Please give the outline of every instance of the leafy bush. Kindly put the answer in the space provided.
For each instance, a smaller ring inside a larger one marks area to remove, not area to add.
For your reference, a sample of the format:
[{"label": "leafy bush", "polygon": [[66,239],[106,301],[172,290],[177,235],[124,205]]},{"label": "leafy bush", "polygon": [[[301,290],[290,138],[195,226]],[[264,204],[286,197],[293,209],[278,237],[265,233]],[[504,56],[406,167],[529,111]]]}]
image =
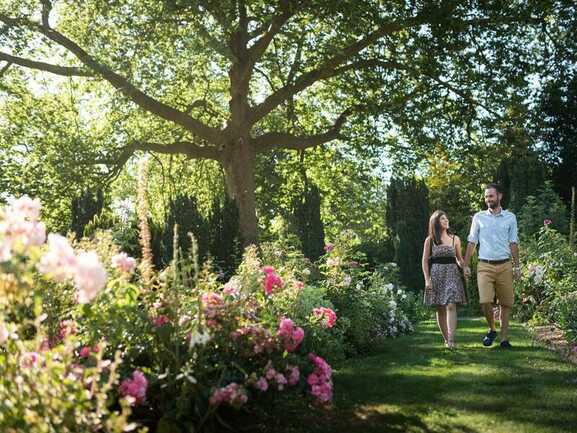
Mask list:
[{"label": "leafy bush", "polygon": [[524,271],[522,278],[516,284],[517,303],[516,314],[520,320],[534,324],[544,324],[555,323],[565,330],[570,338],[575,340],[577,323],[575,315],[574,299],[577,288],[577,254],[570,248],[567,238],[552,228],[547,224],[539,230],[536,238],[527,241],[521,251]]},{"label": "leafy bush", "polygon": [[518,214],[518,224],[520,235],[524,238],[535,236],[543,225],[543,221],[547,220],[551,221],[551,227],[560,232],[566,234],[568,230],[568,215],[566,207],[560,197],[554,192],[549,181],[544,187],[537,191],[536,195],[531,195],[527,197],[525,202]]}]

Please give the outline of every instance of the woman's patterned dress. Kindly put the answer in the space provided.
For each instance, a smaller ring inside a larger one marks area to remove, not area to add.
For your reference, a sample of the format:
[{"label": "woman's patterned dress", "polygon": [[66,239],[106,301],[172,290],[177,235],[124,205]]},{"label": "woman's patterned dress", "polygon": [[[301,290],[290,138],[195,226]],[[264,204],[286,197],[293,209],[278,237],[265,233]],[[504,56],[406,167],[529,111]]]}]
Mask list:
[{"label": "woman's patterned dress", "polygon": [[[446,305],[450,303],[463,304],[467,304],[466,296],[460,271],[456,263],[442,264],[444,263],[432,263],[430,271],[431,281],[431,290],[425,290],[425,295],[424,300],[426,305]],[[454,246],[448,245],[432,245],[432,257],[455,257],[455,250]]]}]

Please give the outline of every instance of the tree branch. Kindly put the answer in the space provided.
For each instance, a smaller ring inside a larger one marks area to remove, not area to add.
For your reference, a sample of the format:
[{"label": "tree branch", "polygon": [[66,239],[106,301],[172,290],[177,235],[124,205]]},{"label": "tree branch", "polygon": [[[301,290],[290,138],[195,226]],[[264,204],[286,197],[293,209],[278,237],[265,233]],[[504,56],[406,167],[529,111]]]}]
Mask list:
[{"label": "tree branch", "polygon": [[268,30],[249,48],[249,55],[253,64],[257,62],[262,56],[274,38],[280,31],[284,24],[294,15],[295,11],[291,6],[291,0],[281,0],[280,7],[281,13],[272,17]]},{"label": "tree branch", "polygon": [[124,77],[118,74],[105,65],[100,63],[91,56],[76,43],[54,29],[44,27],[26,19],[16,19],[0,14],[0,20],[10,26],[24,26],[32,30],[37,31],[66,49],[73,54],[85,65],[103,78],[137,105],[143,109],[164,119],[175,123],[213,144],[219,145],[224,143],[226,136],[218,129],[208,126],[194,118],[174,108],[151,97],[132,84]]},{"label": "tree branch", "polygon": [[10,67],[11,67],[12,63],[9,62],[0,69],[0,78],[7,72]]},{"label": "tree branch", "polygon": [[416,17],[402,23],[396,22],[381,27],[367,36],[351,44],[344,48],[336,55],[328,59],[321,65],[317,68],[305,73],[296,79],[294,83],[290,83],[270,95],[260,104],[254,107],[251,111],[250,121],[254,124],[291,97],[311,86],[318,81],[329,78],[344,72],[343,69],[336,71],[338,67],[345,63],[351,58],[384,36],[398,31],[409,26],[422,23],[422,18]]},{"label": "tree branch", "polygon": [[262,153],[277,148],[293,149],[302,150],[308,148],[317,146],[341,137],[340,132],[344,123],[349,115],[354,111],[359,109],[359,107],[350,107],[339,116],[329,130],[322,134],[305,136],[298,136],[287,133],[277,132],[272,132],[264,134],[254,139],[253,142],[257,153]]},{"label": "tree branch", "polygon": [[0,60],[12,63],[24,67],[43,71],[55,74],[69,77],[73,76],[90,77],[95,75],[93,72],[82,68],[61,66],[51,64],[43,62],[35,61],[11,55],[6,53],[0,52]]}]

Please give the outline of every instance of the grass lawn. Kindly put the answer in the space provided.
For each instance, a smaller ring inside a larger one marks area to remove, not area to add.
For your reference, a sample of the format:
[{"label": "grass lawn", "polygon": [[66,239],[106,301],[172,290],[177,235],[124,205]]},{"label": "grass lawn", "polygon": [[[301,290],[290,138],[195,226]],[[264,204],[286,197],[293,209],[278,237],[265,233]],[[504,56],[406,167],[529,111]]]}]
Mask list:
[{"label": "grass lawn", "polygon": [[480,342],[486,327],[482,319],[460,320],[457,341],[458,349],[452,353],[442,347],[435,323],[431,321],[421,324],[414,334],[390,340],[373,356],[349,361],[334,371],[335,397],[333,409],[327,410],[304,410],[302,403],[282,404],[278,412],[264,424],[257,431],[313,433],[343,432],[360,433],[408,432],[423,433],[550,433],[577,432],[577,368],[560,359],[558,355],[535,344],[520,324],[513,324],[510,336],[514,349],[508,351],[500,349],[497,341],[492,348],[483,348]]}]

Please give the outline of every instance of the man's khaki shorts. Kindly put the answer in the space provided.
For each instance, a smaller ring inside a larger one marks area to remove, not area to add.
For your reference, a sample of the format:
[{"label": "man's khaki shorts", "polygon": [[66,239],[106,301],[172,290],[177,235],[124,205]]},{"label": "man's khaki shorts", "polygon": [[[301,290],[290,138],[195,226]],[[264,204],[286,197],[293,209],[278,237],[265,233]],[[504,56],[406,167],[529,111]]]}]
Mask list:
[{"label": "man's khaki shorts", "polygon": [[479,261],[477,269],[477,278],[479,294],[479,301],[481,304],[494,302],[495,294],[499,304],[508,307],[512,307],[514,302],[513,275],[512,263],[510,261],[500,264],[491,264]]}]

